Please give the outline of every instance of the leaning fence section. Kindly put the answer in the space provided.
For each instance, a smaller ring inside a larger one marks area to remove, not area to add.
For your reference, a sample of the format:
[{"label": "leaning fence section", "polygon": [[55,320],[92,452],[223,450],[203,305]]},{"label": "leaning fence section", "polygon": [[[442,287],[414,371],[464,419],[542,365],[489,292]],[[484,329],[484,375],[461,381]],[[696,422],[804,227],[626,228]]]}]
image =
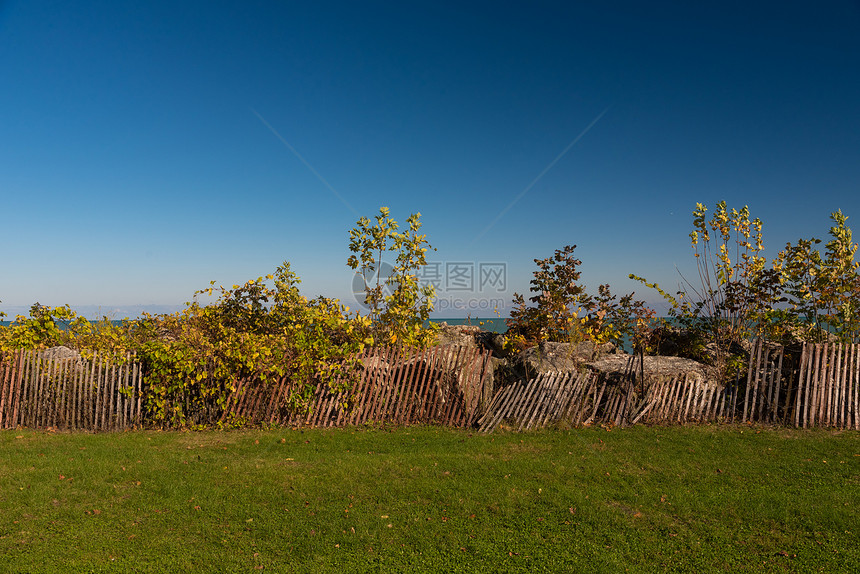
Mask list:
[{"label": "leaning fence section", "polygon": [[77,430],[118,430],[138,426],[142,423],[140,393],[142,382],[140,365],[129,354],[124,361],[112,362],[96,356],[88,362],[79,358],[59,358],[35,351],[22,350],[4,358],[0,366],[0,428],[24,427],[41,429],[46,428]]},{"label": "leaning fence section", "polygon": [[817,344],[808,343],[789,351],[781,345],[757,339],[751,343],[747,368],[728,383],[718,383],[692,373],[652,378],[645,384],[637,383],[635,365],[631,364],[622,376],[610,376],[591,371],[563,374],[546,374],[505,387],[497,393],[487,411],[478,421],[481,431],[489,432],[503,424],[513,429],[528,430],[556,423],[571,425],[605,424],[622,426],[640,423],[657,424],[714,423],[758,423],[801,427],[860,429],[860,345],[831,343]]},{"label": "leaning fence section", "polygon": [[591,371],[579,373],[552,373],[539,376],[527,382],[506,387],[497,394],[486,412],[477,422],[481,432],[491,432],[501,424],[505,424],[516,430],[527,430],[544,427],[551,424],[563,424],[571,426],[600,425],[625,426],[639,423],[662,424],[714,421],[724,417],[736,395],[732,388],[718,386],[692,375],[680,375],[659,380],[643,387],[632,376],[610,377]]}]

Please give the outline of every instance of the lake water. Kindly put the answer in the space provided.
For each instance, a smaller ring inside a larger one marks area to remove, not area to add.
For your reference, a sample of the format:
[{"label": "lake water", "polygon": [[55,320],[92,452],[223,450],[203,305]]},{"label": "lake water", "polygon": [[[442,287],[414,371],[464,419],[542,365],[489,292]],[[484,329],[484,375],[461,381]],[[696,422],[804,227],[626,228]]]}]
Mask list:
[{"label": "lake water", "polygon": [[447,318],[432,319],[429,321],[439,324],[444,322],[450,325],[466,325],[479,326],[482,330],[503,333],[507,331],[506,318],[496,318],[472,318],[468,319],[460,318]]}]

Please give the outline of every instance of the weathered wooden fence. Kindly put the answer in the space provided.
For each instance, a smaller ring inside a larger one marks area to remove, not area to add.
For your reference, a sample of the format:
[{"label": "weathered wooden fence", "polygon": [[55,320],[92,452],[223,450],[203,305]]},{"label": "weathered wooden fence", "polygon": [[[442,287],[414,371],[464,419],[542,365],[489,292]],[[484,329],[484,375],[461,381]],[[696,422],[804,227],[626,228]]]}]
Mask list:
[{"label": "weathered wooden fence", "polygon": [[[336,391],[323,382],[314,388],[309,409],[298,408],[290,400],[298,388],[296,382],[283,378],[273,383],[256,380],[240,380],[222,407],[214,403],[195,413],[191,420],[199,425],[230,421],[316,426],[340,426],[365,424],[370,422],[406,424],[417,423],[436,423],[453,426],[469,426],[491,397],[489,354],[473,347],[443,346],[421,351],[405,349],[368,349],[359,358],[359,373],[349,391]],[[0,362],[0,428],[26,427],[77,430],[119,430],[149,425],[144,400],[146,385],[142,367],[129,356],[123,364],[111,364],[96,357],[91,361],[74,358],[59,358],[33,351],[20,351]],[[187,405],[192,401],[179,399]]]},{"label": "weathered wooden fence", "polygon": [[753,342],[745,377],[740,375],[729,385],[719,385],[696,376],[684,375],[653,380],[642,389],[636,381],[633,357],[624,377],[611,377],[588,371],[577,374],[548,374],[502,389],[478,423],[482,431],[490,432],[503,422],[521,430],[543,427],[551,423],[564,422],[573,426],[591,424],[631,425],[636,423],[665,424],[707,422],[752,422],[812,427],[860,429],[860,345],[824,344],[804,344],[801,350],[787,355],[783,346],[759,340]]},{"label": "weathered wooden fence", "polygon": [[97,357],[85,362],[79,358],[60,358],[34,351],[19,351],[0,362],[0,429],[16,427],[97,430],[115,430],[128,428],[141,424],[141,390],[142,380],[140,366],[129,355],[123,364],[112,364]]},{"label": "weathered wooden fence", "polygon": [[506,387],[498,393],[486,413],[478,422],[481,432],[491,432],[505,420],[520,431],[543,427],[549,424],[563,422],[572,426],[596,424],[610,424],[614,426],[624,426],[640,423],[663,424],[712,421],[723,415],[733,396],[732,391],[689,375],[683,375],[661,380],[645,387],[644,394],[633,376],[613,378],[590,371],[580,373],[550,374],[542,375],[524,384]]},{"label": "weathered wooden fence", "polygon": [[799,381],[793,399],[793,425],[805,428],[815,426],[860,429],[860,366],[860,344],[805,344],[801,357]]},{"label": "weathered wooden fence", "polygon": [[815,427],[849,429],[860,429],[860,347],[856,344],[826,343],[819,344],[805,343],[788,356],[782,346],[757,340],[751,351],[742,407],[738,409],[741,422],[751,421],[808,428]]},{"label": "weathered wooden fence", "polygon": [[278,382],[276,392],[255,381],[240,382],[222,414],[222,421],[231,417],[254,422],[319,427],[361,425],[369,422],[402,424],[435,423],[453,426],[468,426],[474,421],[483,403],[488,402],[492,391],[488,384],[491,379],[489,371],[489,353],[473,347],[442,346],[420,351],[405,349],[368,349],[360,356],[361,372],[356,384],[348,391],[334,391],[326,384],[317,385],[308,411],[291,409],[286,402],[295,389],[293,382],[283,379]]},{"label": "weathered wooden fence", "polygon": [[[417,351],[406,349],[367,349],[359,358],[355,382],[340,392],[337,385],[320,384],[314,388],[307,408],[298,408],[290,400],[300,388],[286,377],[274,382],[241,380],[223,405],[210,407],[193,421],[202,425],[228,421],[319,427],[360,425],[372,422],[400,424],[431,423],[453,426],[476,426],[488,433],[503,424],[523,431],[561,422],[574,426],[593,424],[630,425],[639,423],[666,424],[701,422],[752,422],[810,427],[860,429],[860,345],[809,344],[788,353],[782,346],[756,340],[752,345],[747,373],[725,386],[692,374],[652,379],[646,386],[636,379],[633,358],[625,375],[612,377],[588,370],[581,373],[547,374],[493,391],[489,354],[473,347],[446,346]],[[148,426],[144,397],[146,385],[142,366],[130,356],[119,365],[101,359],[59,358],[32,351],[21,351],[0,360],[0,428],[22,427],[106,431]]]}]

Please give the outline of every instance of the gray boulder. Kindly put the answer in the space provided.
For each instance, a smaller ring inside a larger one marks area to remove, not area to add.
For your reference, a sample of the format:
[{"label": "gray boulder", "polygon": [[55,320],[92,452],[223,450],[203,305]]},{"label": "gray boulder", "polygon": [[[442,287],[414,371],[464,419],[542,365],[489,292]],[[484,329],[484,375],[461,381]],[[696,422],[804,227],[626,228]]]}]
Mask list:
[{"label": "gray boulder", "polygon": [[639,381],[640,372],[644,375],[644,381],[646,387],[657,382],[681,376],[685,376],[692,380],[703,382],[714,379],[714,368],[691,359],[671,356],[644,356],[644,362],[640,371],[640,357],[622,353],[602,357],[598,360],[587,363],[588,368],[606,375],[610,380],[632,375]]},{"label": "gray boulder", "polygon": [[555,372],[565,373],[581,370],[585,364],[599,359],[615,351],[615,347],[610,343],[599,345],[589,340],[575,344],[569,343],[543,342],[537,346],[526,349],[517,355],[513,362],[516,369],[526,378],[530,378],[540,374]]},{"label": "gray boulder", "polygon": [[477,346],[477,338],[480,334],[481,330],[479,326],[462,325],[449,325],[444,322],[439,325],[439,329],[437,333],[437,345],[443,346],[446,345],[456,345],[469,347],[473,347]]},{"label": "gray boulder", "polygon": [[72,359],[78,361],[82,361],[82,355],[77,351],[65,346],[56,346],[43,350],[40,354],[42,358],[52,360]]}]

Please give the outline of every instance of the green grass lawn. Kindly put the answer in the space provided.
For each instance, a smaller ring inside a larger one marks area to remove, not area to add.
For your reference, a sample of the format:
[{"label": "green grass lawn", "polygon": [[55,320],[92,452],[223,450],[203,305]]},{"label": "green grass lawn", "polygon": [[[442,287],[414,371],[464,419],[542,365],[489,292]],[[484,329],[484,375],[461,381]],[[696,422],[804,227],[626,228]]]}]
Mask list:
[{"label": "green grass lawn", "polygon": [[658,428],[640,426],[627,429],[584,429],[486,435],[433,427],[299,431],[286,429],[220,432],[140,432],[98,435],[0,431],[0,572],[441,572],[847,572],[860,570],[860,433],[717,426]]}]

